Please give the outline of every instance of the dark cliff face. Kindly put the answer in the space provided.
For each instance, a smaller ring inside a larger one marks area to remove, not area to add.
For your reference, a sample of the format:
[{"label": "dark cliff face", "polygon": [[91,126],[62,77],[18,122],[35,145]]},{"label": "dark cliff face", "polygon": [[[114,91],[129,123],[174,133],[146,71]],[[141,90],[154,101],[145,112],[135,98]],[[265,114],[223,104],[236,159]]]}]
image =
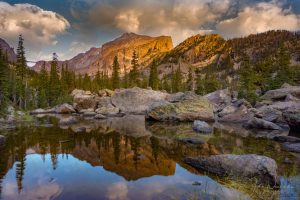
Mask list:
[{"label": "dark cliff face", "polygon": [[9,44],[4,40],[0,38],[0,47],[1,49],[3,54],[7,56],[8,60],[8,61],[12,62],[16,62],[17,58],[13,48],[9,46]]}]

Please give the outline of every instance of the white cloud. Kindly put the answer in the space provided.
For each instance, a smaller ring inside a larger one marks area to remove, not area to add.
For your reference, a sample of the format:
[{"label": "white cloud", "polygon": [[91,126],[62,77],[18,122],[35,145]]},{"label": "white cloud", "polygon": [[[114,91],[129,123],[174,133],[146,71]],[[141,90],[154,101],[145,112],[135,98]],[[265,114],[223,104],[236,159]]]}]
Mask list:
[{"label": "white cloud", "polygon": [[22,34],[25,40],[27,48],[28,47],[33,51],[39,48],[44,45],[53,45],[57,44],[56,36],[65,32],[70,26],[69,22],[63,17],[55,12],[49,11],[44,10],[34,5],[28,4],[17,4],[11,5],[7,3],[0,1],[0,29],[1,37],[8,41],[8,42],[15,45],[19,34]]},{"label": "white cloud", "polygon": [[300,16],[295,14],[289,9],[285,9],[280,6],[280,4],[274,1],[267,3],[259,3],[251,7],[246,7],[240,12],[236,18],[234,18],[222,21],[217,25],[217,32],[228,38],[244,36],[251,34],[259,33],[264,32],[270,30],[279,30],[277,29],[284,30],[295,31],[300,29]]},{"label": "white cloud", "polygon": [[116,17],[117,27],[121,29],[122,30],[129,32],[135,32],[139,31],[140,24],[139,17],[141,14],[141,13],[135,10],[127,10],[129,11],[122,12],[117,16]]}]

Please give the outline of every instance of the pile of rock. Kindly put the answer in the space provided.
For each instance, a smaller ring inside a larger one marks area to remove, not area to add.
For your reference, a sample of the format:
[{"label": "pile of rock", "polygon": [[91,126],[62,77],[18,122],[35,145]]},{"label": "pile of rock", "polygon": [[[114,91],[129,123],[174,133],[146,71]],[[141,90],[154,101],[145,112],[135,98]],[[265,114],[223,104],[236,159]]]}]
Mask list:
[{"label": "pile of rock", "polygon": [[73,105],[65,104],[46,110],[42,109],[38,109],[31,112],[33,114],[43,114],[47,113],[64,114],[68,114],[77,113],[89,118],[104,119],[108,117],[114,117],[123,116],[126,114],[145,115],[148,120],[165,121],[179,121],[184,122],[189,121],[200,120],[208,122],[212,121],[236,123],[244,123],[246,128],[277,130],[293,128],[299,128],[300,118],[300,102],[298,98],[300,95],[300,87],[292,86],[285,84],[280,89],[268,91],[262,98],[263,100],[254,107],[244,99],[237,99],[237,92],[232,92],[227,89],[213,92],[203,97],[197,95],[192,92],[169,94],[164,92],[138,88],[120,89],[115,91],[107,90],[101,90],[96,93],[76,89],[72,92],[73,100]]},{"label": "pile of rock", "polygon": [[261,97],[262,101],[258,103],[254,107],[248,102],[244,99],[237,99],[236,92],[231,92],[227,89],[214,92],[205,96],[214,106],[214,110],[216,121],[222,122],[239,123],[245,123],[245,127],[249,128],[260,129],[277,130],[293,128],[300,128],[300,101],[298,97],[300,96],[300,86],[292,86],[285,84],[279,89],[275,90],[271,90]]},{"label": "pile of rock", "polygon": [[106,90],[102,90],[95,94],[88,91],[78,90],[77,89],[72,92],[73,100],[73,105],[65,104],[47,110],[43,109],[38,109],[31,112],[31,114],[46,114],[50,113],[59,114],[68,114],[77,113],[82,115],[85,117],[93,117],[97,119],[103,119],[109,117],[113,117],[124,116],[125,114],[146,115],[148,119],[160,121],[192,121],[197,120],[214,121],[213,107],[207,99],[199,96],[191,92],[184,93],[170,94],[165,92],[150,90],[152,89],[143,89],[135,87],[136,88],[125,89],[121,89],[114,91]]}]

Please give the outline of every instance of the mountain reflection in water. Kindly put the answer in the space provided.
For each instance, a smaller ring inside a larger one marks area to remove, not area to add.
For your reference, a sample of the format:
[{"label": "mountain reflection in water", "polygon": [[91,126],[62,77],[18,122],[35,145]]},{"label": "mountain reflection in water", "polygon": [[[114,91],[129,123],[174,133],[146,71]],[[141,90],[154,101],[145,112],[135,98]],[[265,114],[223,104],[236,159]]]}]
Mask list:
[{"label": "mountain reflection in water", "polygon": [[[5,147],[0,150],[0,194],[2,199],[184,199],[197,197],[201,199],[249,199],[248,195],[241,191],[229,188],[198,172],[181,161],[185,156],[193,156],[232,153],[244,154],[249,153],[255,153],[269,156],[275,159],[279,165],[279,173],[283,174],[288,172],[293,175],[299,175],[299,168],[295,166],[293,171],[286,169],[292,167],[280,164],[288,156],[298,165],[297,161],[286,152],[281,151],[279,144],[268,140],[258,140],[246,138],[242,135],[229,134],[227,129],[215,129],[214,134],[208,135],[197,134],[191,130],[191,124],[175,124],[147,123],[139,116],[127,116],[123,118],[118,118],[101,121],[83,120],[78,125],[59,127],[56,120],[52,118],[41,118],[39,126],[19,128],[15,133],[8,134]],[[179,141],[184,138],[195,138],[204,142],[204,145],[190,145]],[[79,127],[85,127],[87,133],[73,133]],[[54,124],[54,126],[46,128],[42,124]],[[200,184],[192,184],[196,181]]]}]

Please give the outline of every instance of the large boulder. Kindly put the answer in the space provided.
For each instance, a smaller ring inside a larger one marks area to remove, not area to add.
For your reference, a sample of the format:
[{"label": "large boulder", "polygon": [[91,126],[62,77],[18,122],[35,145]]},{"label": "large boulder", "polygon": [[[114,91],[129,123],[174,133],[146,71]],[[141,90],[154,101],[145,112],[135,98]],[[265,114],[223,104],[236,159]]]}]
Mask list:
[{"label": "large boulder", "polygon": [[249,120],[245,126],[245,127],[249,128],[258,129],[262,129],[275,130],[279,130],[283,129],[279,126],[271,122],[261,119],[255,117],[250,120]]},{"label": "large boulder", "polygon": [[262,97],[263,99],[275,101],[281,101],[285,100],[287,96],[291,95],[295,97],[300,97],[300,87],[298,86],[293,86],[286,84],[284,84],[280,89],[272,90],[269,91],[265,93]]},{"label": "large boulder", "polygon": [[74,104],[73,105],[75,109],[79,112],[81,112],[81,110],[88,109],[95,109],[97,106],[97,100],[95,96],[93,95],[87,95],[86,93],[84,94],[79,93],[74,96],[74,101],[73,99]]},{"label": "large boulder", "polygon": [[192,121],[197,120],[210,121],[214,121],[213,105],[209,103],[208,99],[198,97],[197,99],[189,100],[185,100],[181,102],[159,106],[154,108],[148,112],[147,117],[148,119],[160,121]]},{"label": "large boulder", "polygon": [[135,87],[136,88],[125,89],[116,91],[114,95],[110,98],[112,98],[112,103],[115,107],[119,108],[121,112],[135,114],[145,114],[149,109],[153,103],[158,101],[165,100],[168,94],[162,92],[150,90],[143,89]]},{"label": "large boulder", "polygon": [[289,128],[289,126],[283,116],[283,115],[282,111],[276,109],[269,106],[262,106],[256,110],[255,117],[260,118],[267,121],[274,123],[284,128],[290,129]]},{"label": "large boulder", "polygon": [[214,106],[216,110],[220,108],[230,104],[232,100],[231,93],[228,88],[223,90],[219,90],[209,94],[205,95],[205,99],[206,97]]},{"label": "large boulder", "polygon": [[222,176],[229,176],[236,179],[253,179],[257,180],[259,184],[267,184],[271,186],[277,186],[279,182],[279,178],[277,175],[277,165],[275,161],[269,157],[256,155],[253,154],[249,155],[232,155],[218,155],[206,157],[186,158],[184,162],[200,170],[206,171],[212,173]]},{"label": "large boulder", "polygon": [[55,108],[55,112],[58,114],[69,114],[74,113],[76,112],[72,105],[66,103],[64,104],[63,104]]},{"label": "large boulder", "polygon": [[195,122],[194,120],[193,126],[193,130],[197,132],[204,133],[211,133],[213,130],[209,124],[203,121],[196,120]]}]

